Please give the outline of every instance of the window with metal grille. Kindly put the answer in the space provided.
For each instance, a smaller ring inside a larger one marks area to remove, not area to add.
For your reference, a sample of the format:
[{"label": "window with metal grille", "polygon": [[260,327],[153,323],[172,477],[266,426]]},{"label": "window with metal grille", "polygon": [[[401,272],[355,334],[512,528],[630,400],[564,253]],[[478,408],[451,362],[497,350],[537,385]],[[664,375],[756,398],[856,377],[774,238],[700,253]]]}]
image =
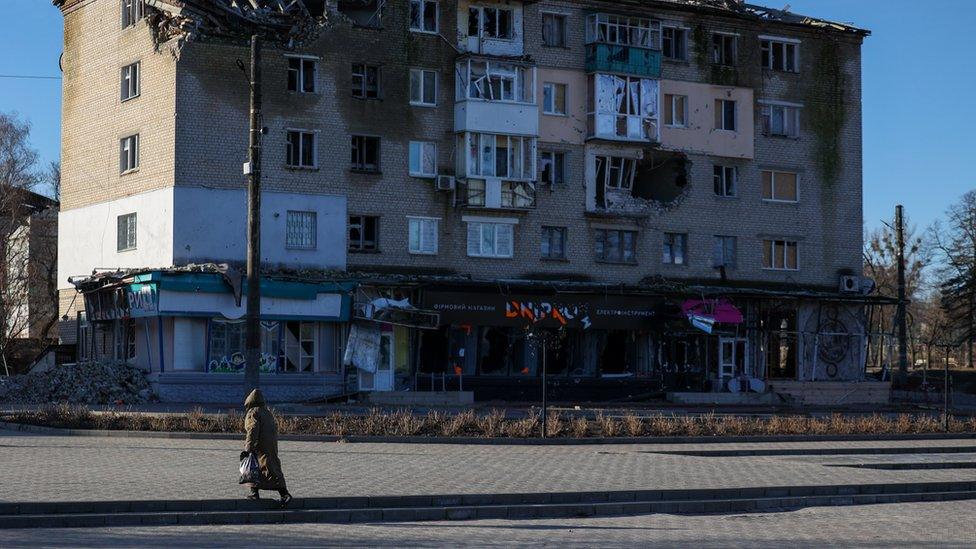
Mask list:
[{"label": "window with metal grille", "polygon": [[136,249],[137,243],[137,213],[131,213],[123,215],[117,217],[117,251],[122,252]]},{"label": "window with metal grille", "polygon": [[131,99],[140,95],[140,63],[136,62],[126,66],[121,69],[121,100],[124,101]]},{"label": "window with metal grille", "polygon": [[292,249],[316,249],[316,244],[317,225],[316,212],[302,211],[288,211],[286,217],[286,247]]},{"label": "window with metal grille", "polygon": [[293,91],[303,93],[314,93],[316,89],[315,81],[316,77],[316,60],[312,58],[298,57],[288,57],[288,82],[287,87],[288,91]]},{"label": "window with metal grille", "polygon": [[374,251],[378,250],[378,217],[354,215],[349,217],[348,232],[348,249],[351,251]]}]

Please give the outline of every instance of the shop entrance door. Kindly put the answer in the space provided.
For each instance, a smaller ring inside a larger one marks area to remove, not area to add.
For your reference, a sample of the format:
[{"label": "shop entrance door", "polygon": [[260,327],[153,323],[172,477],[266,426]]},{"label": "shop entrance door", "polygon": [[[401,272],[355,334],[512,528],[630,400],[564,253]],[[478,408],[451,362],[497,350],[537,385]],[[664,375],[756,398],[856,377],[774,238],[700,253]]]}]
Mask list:
[{"label": "shop entrance door", "polygon": [[393,388],[394,364],[393,337],[393,332],[385,332],[381,335],[379,353],[376,372],[372,373],[361,370],[359,372],[359,387],[361,391],[391,391]]},{"label": "shop entrance door", "polygon": [[721,379],[726,380],[738,376],[744,375],[746,372],[745,364],[747,355],[747,340],[743,338],[738,338],[722,337],[720,340],[719,375]]}]

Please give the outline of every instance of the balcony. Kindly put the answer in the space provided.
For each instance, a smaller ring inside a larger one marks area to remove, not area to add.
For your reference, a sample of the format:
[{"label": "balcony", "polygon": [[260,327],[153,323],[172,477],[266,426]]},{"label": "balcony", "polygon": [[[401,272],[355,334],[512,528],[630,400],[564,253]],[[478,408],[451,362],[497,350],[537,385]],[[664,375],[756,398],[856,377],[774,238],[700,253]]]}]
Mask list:
[{"label": "balcony", "polygon": [[534,209],[536,205],[536,192],[534,183],[526,181],[510,181],[488,178],[490,179],[471,179],[458,181],[455,193],[455,203],[458,207],[504,210],[527,210]]},{"label": "balcony", "polygon": [[533,136],[538,135],[539,127],[539,109],[537,104],[469,99],[455,102],[455,132],[475,132],[501,134]]},{"label": "balcony", "polygon": [[657,50],[633,46],[601,43],[586,44],[585,55],[585,70],[589,73],[597,72],[623,74],[654,78],[660,78],[662,57],[661,52]]}]

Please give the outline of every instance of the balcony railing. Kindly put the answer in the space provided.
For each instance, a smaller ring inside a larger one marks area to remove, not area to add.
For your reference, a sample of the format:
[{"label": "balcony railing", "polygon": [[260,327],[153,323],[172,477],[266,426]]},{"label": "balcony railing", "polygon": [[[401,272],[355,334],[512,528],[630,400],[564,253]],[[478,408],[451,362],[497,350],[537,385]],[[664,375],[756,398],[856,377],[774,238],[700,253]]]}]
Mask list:
[{"label": "balcony railing", "polygon": [[661,51],[633,46],[599,43],[586,44],[585,55],[585,68],[587,72],[598,72],[624,74],[656,78],[661,77]]},{"label": "balcony railing", "polygon": [[496,179],[467,179],[469,180],[458,180],[455,193],[455,204],[460,207],[511,210],[523,210],[534,209],[536,205],[536,191],[534,182],[524,181],[508,181]]}]

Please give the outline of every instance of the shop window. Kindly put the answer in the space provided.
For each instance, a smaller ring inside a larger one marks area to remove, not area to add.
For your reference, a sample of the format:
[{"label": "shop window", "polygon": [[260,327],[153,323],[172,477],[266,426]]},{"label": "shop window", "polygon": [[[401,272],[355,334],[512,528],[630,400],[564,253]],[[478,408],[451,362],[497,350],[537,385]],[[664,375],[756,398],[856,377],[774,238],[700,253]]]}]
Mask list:
[{"label": "shop window", "polygon": [[479,374],[484,375],[503,375],[507,374],[512,351],[509,330],[505,328],[493,327],[482,327],[478,344],[479,354]]},{"label": "shop window", "polygon": [[[220,373],[234,373],[242,371],[245,366],[246,338],[246,323],[242,321],[231,321],[215,319],[210,321],[208,347],[208,371]],[[262,323],[261,330],[261,355],[259,369],[263,372],[275,372],[278,368],[278,344],[279,332],[278,323],[274,323],[269,326]]]},{"label": "shop window", "polygon": [[315,82],[316,78],[316,59],[312,58],[292,56],[288,58],[288,74],[287,87],[288,91],[303,93],[314,93],[316,90]]},{"label": "shop window", "polygon": [[601,376],[613,376],[634,373],[634,358],[636,350],[636,342],[632,338],[632,332],[621,330],[612,330],[599,334],[601,347],[599,358],[599,372]]},{"label": "shop window", "polygon": [[313,322],[289,321],[284,323],[282,333],[283,371],[293,373],[313,373],[316,359],[316,332],[317,324]]},{"label": "shop window", "polygon": [[597,229],[595,233],[595,260],[612,263],[636,264],[636,231]]},{"label": "shop window", "polygon": [[89,322],[86,311],[79,311],[77,314],[77,349],[78,361],[83,362],[94,359],[93,346],[93,325]]},{"label": "shop window", "polygon": [[361,216],[355,215],[349,217],[348,236],[348,247],[349,251],[378,251],[378,228],[379,218],[375,216]]},{"label": "shop window", "polygon": [[796,379],[797,373],[797,360],[798,352],[796,324],[796,310],[770,312],[764,326],[768,343],[766,347],[767,374],[770,379]]}]

